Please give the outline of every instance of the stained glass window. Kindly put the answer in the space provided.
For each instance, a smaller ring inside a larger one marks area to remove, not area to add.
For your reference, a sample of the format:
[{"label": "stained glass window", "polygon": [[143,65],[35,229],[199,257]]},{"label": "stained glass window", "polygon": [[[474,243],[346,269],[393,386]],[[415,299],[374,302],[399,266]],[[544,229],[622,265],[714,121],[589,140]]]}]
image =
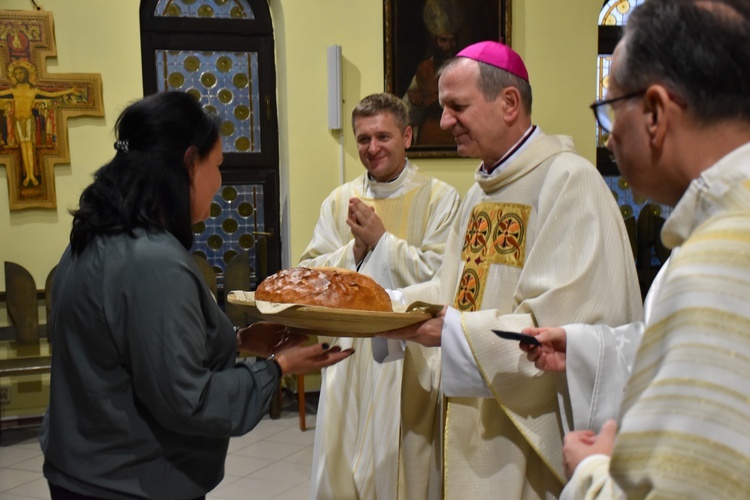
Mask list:
[{"label": "stained glass window", "polygon": [[[267,0],[141,0],[142,7],[140,11],[144,93],[148,95],[164,91],[183,91],[194,97],[206,112],[219,118],[224,157],[221,167],[223,185],[214,198],[208,219],[193,226],[194,244],[191,250],[202,264],[204,257],[216,274],[216,291],[219,304],[224,304],[224,286],[256,286],[258,282],[281,268],[278,136],[276,101],[273,26]],[[248,263],[249,283],[244,280]]]},{"label": "stained glass window", "polygon": [[247,0],[158,0],[154,14],[161,17],[215,18],[254,19],[253,12]]},{"label": "stained glass window", "polygon": [[258,75],[258,54],[254,52],[182,51],[166,50],[156,50],[157,83],[159,91],[168,90],[181,90],[193,95],[203,106],[206,111],[219,116],[221,120],[221,132],[224,152],[249,153],[261,152],[261,129],[259,108],[260,104]]},{"label": "stained glass window", "polygon": [[[661,227],[659,221],[666,219],[671,211],[671,207],[654,203],[635,194],[626,180],[618,175],[609,175],[615,171],[612,164],[614,157],[610,154],[598,154],[601,169],[602,158],[609,158],[609,164],[604,179],[616,200],[629,231],[636,256],[636,264],[643,291],[647,289],[664,257],[661,246],[653,243],[659,239],[658,231]],[[611,58],[614,45],[619,38],[619,31],[626,23],[631,12],[639,5],[648,0],[606,0],[599,14],[599,48],[596,62],[597,66],[596,100],[606,99],[609,85]],[[608,153],[605,149],[608,137],[594,120],[596,131],[596,142],[600,152]]]},{"label": "stained glass window", "polygon": [[[634,8],[641,4],[647,0],[606,0],[599,14],[599,26],[617,26],[621,27],[625,25],[630,14]],[[611,54],[599,52],[597,59],[597,88],[596,99],[604,99],[606,94],[608,81]],[[605,146],[607,137],[597,125],[597,144],[600,148]]]},{"label": "stained glass window", "polygon": [[[603,55],[599,54],[597,58],[597,87],[596,100],[600,100],[605,99],[608,87],[609,68],[611,61],[611,55]],[[598,147],[605,147],[608,136],[595,121],[597,144]]]},{"label": "stained glass window", "polygon": [[[619,206],[624,217],[638,217],[643,206],[651,202],[633,194],[628,183],[620,176],[605,176],[605,180],[608,184]],[[606,27],[623,26],[633,9],[647,0],[606,0],[600,12],[599,24]],[[596,96],[597,100],[605,99],[607,95],[611,58],[611,53],[600,53],[597,57],[597,75]],[[599,148],[605,148],[608,137],[594,120],[596,131],[596,141]],[[669,207],[663,206],[657,206],[660,215],[665,216],[671,211]]]},{"label": "stained glass window", "polygon": [[599,26],[624,26],[627,22],[627,18],[634,8],[641,4],[647,0],[607,0],[599,14]]},{"label": "stained glass window", "polygon": [[191,252],[205,257],[217,273],[218,286],[221,287],[221,279],[228,263],[241,251],[247,251],[251,262],[251,283],[253,287],[257,284],[255,270],[252,266],[256,261],[257,251],[256,241],[259,233],[266,233],[264,207],[263,185],[247,184],[245,185],[224,185],[216,194],[212,203],[208,220],[193,225],[194,243]]}]

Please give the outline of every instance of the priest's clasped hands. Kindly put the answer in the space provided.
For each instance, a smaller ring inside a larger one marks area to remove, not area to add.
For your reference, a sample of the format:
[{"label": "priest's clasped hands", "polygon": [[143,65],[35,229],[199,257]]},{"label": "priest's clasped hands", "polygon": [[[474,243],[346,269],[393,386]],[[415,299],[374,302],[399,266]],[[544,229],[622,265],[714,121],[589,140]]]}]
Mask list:
[{"label": "priest's clasped hands", "polygon": [[358,198],[351,198],[349,201],[349,215],[346,222],[351,229],[354,240],[354,246],[353,251],[356,263],[360,263],[369,251],[374,249],[386,230],[382,221],[373,208],[367,205]]}]

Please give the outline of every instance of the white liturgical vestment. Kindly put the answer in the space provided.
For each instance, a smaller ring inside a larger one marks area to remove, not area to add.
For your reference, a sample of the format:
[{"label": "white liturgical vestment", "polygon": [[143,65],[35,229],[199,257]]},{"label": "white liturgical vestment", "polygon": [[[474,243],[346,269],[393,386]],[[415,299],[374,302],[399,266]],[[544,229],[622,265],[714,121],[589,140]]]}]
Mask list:
[{"label": "white liturgical vestment", "polygon": [[[642,319],[642,304],[630,244],[619,209],[599,173],[590,163],[576,154],[569,137],[549,136],[537,131],[507,163],[489,175],[477,170],[474,184],[461,205],[446,246],[444,261],[437,279],[402,290],[408,303],[416,300],[453,305],[442,332],[458,331],[466,343],[490,396],[449,394],[441,405],[440,379],[461,378],[441,371],[440,358],[456,354],[443,348],[414,348],[405,355],[404,372],[402,416],[402,498],[484,498],[529,499],[557,497],[563,486],[562,443],[563,429],[554,374],[538,371],[514,342],[498,338],[490,329],[518,331],[529,326],[580,323],[624,324]],[[443,371],[461,364],[442,364]]]},{"label": "white liturgical vestment", "polygon": [[[371,338],[341,338],[325,340],[344,349],[353,347],[357,353],[346,360],[323,370],[321,393],[316,422],[311,499],[393,499],[397,497],[397,478],[399,450],[402,360],[382,364],[374,361]],[[359,268],[359,272],[371,276],[384,288],[396,288],[428,280],[432,277],[440,265],[447,235],[459,205],[459,197],[455,189],[443,182],[420,173],[408,160],[405,169],[396,180],[386,183],[371,182],[366,173],[334,190],[324,202],[312,241],[302,256],[301,266],[355,268],[352,233],[346,222],[350,197],[356,197],[374,208],[387,230]]]},{"label": "white liturgical vestment", "polygon": [[750,383],[750,144],[746,144],[726,156],[692,182],[662,228],[662,240],[667,247],[679,247],[679,251],[671,257],[657,289],[649,292],[654,295],[644,333],[624,395],[613,456],[595,455],[582,460],[563,493],[568,499],[663,498],[736,499],[749,497],[750,487],[750,401],[747,394]]}]

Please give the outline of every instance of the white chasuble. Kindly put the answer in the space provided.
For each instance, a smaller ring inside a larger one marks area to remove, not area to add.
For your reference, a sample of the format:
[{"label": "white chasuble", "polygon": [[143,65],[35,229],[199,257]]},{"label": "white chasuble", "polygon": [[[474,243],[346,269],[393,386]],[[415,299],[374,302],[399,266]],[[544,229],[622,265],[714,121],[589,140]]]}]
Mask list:
[{"label": "white chasuble", "polygon": [[[316,422],[311,499],[396,499],[397,491],[400,421],[402,360],[380,364],[373,360],[371,338],[341,338],[320,339],[345,348],[353,347],[356,353],[346,360],[323,370],[321,393]],[[314,237],[300,264],[308,267],[333,266],[354,269],[351,231],[346,224],[349,197],[357,197],[374,208],[387,230],[360,268],[361,273],[371,276],[383,287],[392,289],[430,279],[440,264],[448,231],[458,206],[458,196],[454,188],[420,173],[409,163],[397,181],[386,184],[369,182],[364,175],[334,191],[324,203]]]},{"label": "white chasuble", "polygon": [[739,499],[750,495],[750,342],[750,143],[732,152],[692,182],[662,228],[662,239],[669,248],[679,246],[679,252],[672,256],[651,302],[644,333],[625,392],[612,459],[603,455],[592,455],[580,463],[564,492],[564,497],[572,499],[659,498]]},{"label": "white chasuble", "polygon": [[[521,499],[555,498],[563,488],[562,443],[563,429],[554,374],[539,372],[515,343],[495,336],[490,329],[518,331],[528,326],[559,325],[575,322],[622,324],[642,319],[642,304],[630,245],[620,212],[601,176],[591,164],[576,154],[569,138],[539,134],[501,171],[488,175],[476,172],[475,183],[463,201],[446,246],[444,261],[437,280],[403,290],[408,302],[420,300],[450,304],[460,312],[461,330],[492,398],[450,397],[440,406],[441,349],[418,349],[426,363],[404,364],[404,392],[411,393],[403,398],[402,449],[403,479],[408,491],[404,498],[488,498]],[[430,436],[430,424],[443,433]],[[442,427],[435,424],[443,411]],[[419,372],[428,366],[433,373]],[[434,475],[437,461],[439,478]]]}]

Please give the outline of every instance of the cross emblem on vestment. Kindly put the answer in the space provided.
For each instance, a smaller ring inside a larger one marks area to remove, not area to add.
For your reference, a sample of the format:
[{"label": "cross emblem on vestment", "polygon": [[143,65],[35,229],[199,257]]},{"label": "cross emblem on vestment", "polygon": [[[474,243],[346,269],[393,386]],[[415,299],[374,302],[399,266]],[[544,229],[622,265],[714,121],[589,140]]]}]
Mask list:
[{"label": "cross emblem on vestment", "polygon": [[615,335],[617,343],[616,349],[618,353],[622,354],[623,348],[624,350],[625,344],[631,343],[631,340],[621,333],[619,333]]}]

